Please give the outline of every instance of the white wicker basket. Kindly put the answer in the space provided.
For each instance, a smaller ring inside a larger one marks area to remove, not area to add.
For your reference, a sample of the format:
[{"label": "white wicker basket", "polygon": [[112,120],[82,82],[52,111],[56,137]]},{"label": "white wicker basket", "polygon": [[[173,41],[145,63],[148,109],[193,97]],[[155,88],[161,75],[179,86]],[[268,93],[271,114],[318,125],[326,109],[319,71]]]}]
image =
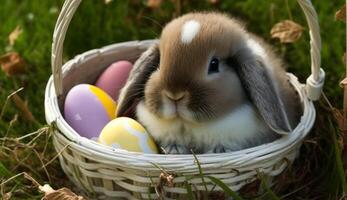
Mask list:
[{"label": "white wicker basket", "polygon": [[[61,11],[54,30],[52,49],[52,68],[53,74],[47,83],[45,97],[45,111],[47,123],[56,125],[53,136],[54,145],[59,155],[61,166],[69,178],[78,186],[90,194],[94,194],[98,198],[114,198],[139,199],[158,198],[153,188],[158,181],[161,171],[157,166],[175,174],[173,187],[164,186],[165,196],[172,199],[183,198],[187,191],[184,183],[187,175],[199,175],[199,170],[193,155],[170,155],[134,153],[110,148],[78,135],[66,122],[60,112],[67,92],[75,85],[81,83],[93,83],[97,77],[110,63],[122,59],[135,61],[149,46],[154,40],[142,41],[134,41],[110,45],[99,49],[94,49],[77,56],[62,66],[62,54],[64,38],[69,24],[81,0],[66,0]],[[304,138],[310,130],[315,120],[315,111],[312,100],[318,100],[324,81],[324,71],[320,69],[320,51],[321,45],[317,15],[309,0],[297,0],[305,14],[310,29],[311,45],[311,66],[312,74],[307,80],[306,85],[300,84],[294,75],[288,74],[290,81],[299,93],[304,110],[301,120],[293,132],[271,143],[230,153],[210,154],[197,155],[205,175],[213,176],[219,178],[233,190],[237,191],[244,185],[254,180],[259,172],[263,172],[269,176],[275,176],[281,173],[297,156],[301,144]],[[192,191],[205,191],[201,178],[194,178],[188,182],[193,184]],[[213,186],[209,179],[205,180],[210,190]],[[216,186],[215,190],[222,190]]]}]

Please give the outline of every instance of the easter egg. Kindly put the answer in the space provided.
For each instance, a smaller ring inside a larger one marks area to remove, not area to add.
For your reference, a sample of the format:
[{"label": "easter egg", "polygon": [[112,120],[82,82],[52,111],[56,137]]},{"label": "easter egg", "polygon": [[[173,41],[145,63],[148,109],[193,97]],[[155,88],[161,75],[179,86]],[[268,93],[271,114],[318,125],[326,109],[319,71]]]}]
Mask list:
[{"label": "easter egg", "polygon": [[132,63],[131,63],[127,61],[119,61],[112,64],[105,70],[103,72],[99,77],[95,84],[95,85],[99,87],[109,94],[114,100],[117,100],[119,95],[120,90],[125,84],[132,68]]},{"label": "easter egg", "polygon": [[91,139],[98,138],[99,135],[104,126],[110,121],[115,118],[116,108],[116,104],[110,96],[105,92],[99,88],[95,86],[87,84],[80,84],[73,87],[68,93],[65,100],[64,107],[64,117],[68,124],[80,135]]},{"label": "easter egg", "polygon": [[114,148],[123,149],[130,151],[148,153],[158,153],[157,148],[153,140],[142,125],[136,121],[130,118],[124,117],[119,117],[109,122],[103,129],[99,137],[98,141],[103,144],[114,147]]}]

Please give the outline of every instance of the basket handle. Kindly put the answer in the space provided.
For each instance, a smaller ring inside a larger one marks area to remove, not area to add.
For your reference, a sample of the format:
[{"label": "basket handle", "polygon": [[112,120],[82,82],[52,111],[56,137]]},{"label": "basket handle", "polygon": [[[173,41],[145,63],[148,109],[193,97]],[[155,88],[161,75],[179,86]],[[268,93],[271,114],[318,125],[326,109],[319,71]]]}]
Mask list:
[{"label": "basket handle", "polygon": [[63,45],[68,27],[73,16],[75,12],[82,0],[65,0],[65,1],[62,8],[55,25],[53,36],[52,48],[51,57],[51,65],[52,69],[53,79],[55,90],[57,97],[58,97],[63,93],[62,74],[62,61]]},{"label": "basket handle", "polygon": [[325,74],[324,70],[320,67],[321,65],[321,44],[320,29],[318,21],[318,17],[316,12],[310,0],[297,0],[301,7],[304,13],[309,27],[310,40],[311,70],[311,75],[307,78],[306,83],[306,92],[310,100],[318,100],[322,91],[324,83],[325,78]]},{"label": "basket handle", "polygon": [[[320,96],[323,87],[325,76],[324,71],[320,68],[321,62],[321,58],[320,54],[321,48],[321,41],[317,14],[310,0],[297,0],[301,7],[305,15],[310,30],[311,62],[311,74],[308,78],[306,82],[306,91],[309,99],[314,100],[318,100]],[[65,0],[63,6],[56,23],[53,35],[52,49],[51,62],[54,84],[56,95],[59,96],[63,93],[62,76],[62,59],[63,45],[66,33],[70,22],[75,12],[82,0]]]}]

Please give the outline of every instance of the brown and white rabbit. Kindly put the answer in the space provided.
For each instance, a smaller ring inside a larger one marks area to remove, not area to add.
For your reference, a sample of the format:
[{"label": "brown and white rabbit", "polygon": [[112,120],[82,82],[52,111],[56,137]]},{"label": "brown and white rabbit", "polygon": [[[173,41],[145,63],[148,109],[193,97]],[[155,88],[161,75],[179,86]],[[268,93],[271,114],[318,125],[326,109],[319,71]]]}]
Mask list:
[{"label": "brown and white rabbit", "polygon": [[183,154],[190,153],[191,149],[196,153],[214,153],[234,151],[272,141],[281,134],[287,134],[294,128],[298,122],[301,110],[297,94],[289,83],[281,61],[264,42],[255,36],[247,32],[239,22],[222,14],[214,13],[191,13],[175,19],[165,26],[160,37],[159,43],[153,45],[138,59],[120,96],[117,115],[122,117],[132,105],[136,105],[136,116],[166,153],[176,153]]}]

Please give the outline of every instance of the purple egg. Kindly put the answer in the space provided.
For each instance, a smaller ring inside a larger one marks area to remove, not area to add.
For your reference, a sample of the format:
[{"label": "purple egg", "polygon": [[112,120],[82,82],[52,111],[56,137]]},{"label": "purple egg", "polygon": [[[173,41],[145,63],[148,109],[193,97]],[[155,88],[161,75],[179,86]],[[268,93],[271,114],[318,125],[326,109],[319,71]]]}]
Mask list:
[{"label": "purple egg", "polygon": [[118,98],[120,90],[125,84],[133,65],[128,61],[119,61],[110,65],[99,77],[95,84],[97,86],[102,89],[107,93],[116,101]]},{"label": "purple egg", "polygon": [[99,88],[88,84],[80,84],[73,87],[68,93],[65,100],[64,109],[64,115],[65,119],[70,126],[80,135],[84,137],[90,138],[94,138],[98,137],[101,131],[105,125],[115,117],[113,113],[115,113],[116,107],[115,102],[103,91]]}]

